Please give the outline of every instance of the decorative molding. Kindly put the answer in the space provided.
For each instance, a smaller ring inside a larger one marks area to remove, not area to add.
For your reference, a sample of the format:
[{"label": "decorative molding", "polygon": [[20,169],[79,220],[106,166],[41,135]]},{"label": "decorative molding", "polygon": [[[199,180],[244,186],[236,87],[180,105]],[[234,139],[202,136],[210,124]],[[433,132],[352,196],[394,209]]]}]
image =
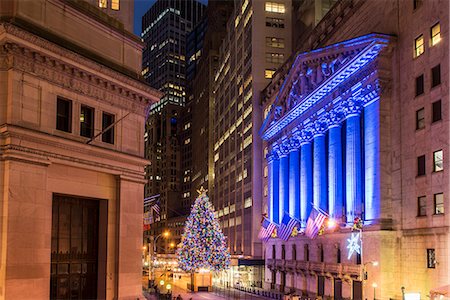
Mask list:
[{"label": "decorative molding", "polygon": [[[33,60],[28,62],[20,62],[27,72],[31,70],[35,71],[34,66],[38,67],[41,75],[46,74],[48,79],[55,82],[55,78],[50,78],[52,67],[67,76],[81,79],[86,82],[94,86],[98,86],[107,91],[121,96],[131,98],[131,100],[140,102],[143,105],[151,104],[160,99],[162,94],[142,81],[129,77],[91,60],[83,56],[70,51],[8,23],[2,23],[0,26],[0,31],[5,32],[44,49],[50,51],[55,54],[55,57],[51,57],[47,54],[42,53],[11,41],[4,43],[5,50],[10,53],[27,60],[33,57]],[[62,57],[77,63],[86,68],[80,68],[61,59],[57,59],[56,57]],[[93,97],[98,97],[95,92],[91,92]],[[67,79],[65,79],[64,86],[66,87],[67,83]],[[85,93],[90,93],[86,88]],[[110,77],[114,82],[106,77]],[[100,77],[98,74],[105,75]]]}]

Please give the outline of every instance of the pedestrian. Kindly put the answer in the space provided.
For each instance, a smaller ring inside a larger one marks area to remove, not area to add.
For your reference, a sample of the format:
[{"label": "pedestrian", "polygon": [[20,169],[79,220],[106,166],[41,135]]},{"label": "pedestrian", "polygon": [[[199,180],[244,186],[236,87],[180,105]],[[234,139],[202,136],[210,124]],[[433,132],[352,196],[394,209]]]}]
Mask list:
[{"label": "pedestrian", "polygon": [[182,298],[180,294],[176,297],[176,300],[182,300]]}]

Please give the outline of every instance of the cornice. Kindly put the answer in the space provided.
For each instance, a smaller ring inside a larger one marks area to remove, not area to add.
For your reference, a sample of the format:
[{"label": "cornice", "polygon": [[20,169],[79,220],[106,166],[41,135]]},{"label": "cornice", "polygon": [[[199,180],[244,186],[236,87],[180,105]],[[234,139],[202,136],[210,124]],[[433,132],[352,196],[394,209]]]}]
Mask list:
[{"label": "cornice", "polygon": [[[88,145],[37,131],[33,131],[13,125],[4,125],[0,127],[0,141],[2,141],[2,146],[0,143],[0,156],[4,154],[6,150],[13,150],[22,153],[32,154],[45,160],[49,158],[59,159],[67,161],[83,163],[88,165],[110,169],[119,172],[131,173],[136,175],[141,174],[143,177],[143,169],[149,162],[145,159],[141,157],[92,145]],[[117,166],[121,164],[126,165],[130,165],[134,167],[142,168],[142,172],[123,167]],[[109,164],[95,162],[99,159],[103,159],[112,162]],[[39,149],[26,146],[28,143],[40,145]],[[81,158],[84,156],[91,156],[92,160]],[[60,152],[64,152],[73,153],[70,155],[64,155]],[[40,150],[45,148],[49,150]]]},{"label": "cornice", "polygon": [[[62,66],[63,70],[68,74],[78,74],[83,78],[87,78],[92,84],[97,85],[102,84],[112,92],[119,91],[122,96],[125,95],[131,100],[140,102],[144,105],[158,101],[161,97],[162,93],[152,88],[144,82],[124,75],[105,66],[76,53],[68,50],[8,23],[0,23],[0,35],[6,32],[6,39],[0,43],[8,50],[8,44],[19,49],[22,54],[26,52],[31,53],[31,57],[36,56],[41,58],[41,61],[50,62],[49,67]],[[40,50],[36,50],[37,46]]]}]

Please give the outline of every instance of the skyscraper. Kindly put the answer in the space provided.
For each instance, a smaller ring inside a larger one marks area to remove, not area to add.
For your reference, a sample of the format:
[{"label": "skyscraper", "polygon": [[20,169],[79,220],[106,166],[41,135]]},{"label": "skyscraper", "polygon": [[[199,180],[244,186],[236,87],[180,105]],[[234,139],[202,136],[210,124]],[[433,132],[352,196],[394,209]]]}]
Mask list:
[{"label": "skyscraper", "polygon": [[[145,191],[145,197],[159,196],[160,216],[156,223],[152,225],[150,231],[146,231],[147,239],[157,236],[164,228],[171,228],[171,238],[177,242],[182,230],[184,217],[188,212],[182,201],[181,180],[185,174],[182,174],[182,148],[188,148],[190,141],[189,136],[182,136],[182,129],[186,100],[186,43],[187,35],[197,24],[201,20],[205,6],[198,1],[172,0],[158,0],[142,18],[142,35],[145,45],[142,66],[142,74],[147,82],[153,87],[159,89],[164,95],[160,101],[152,106],[147,123],[146,140],[146,155],[153,163],[146,168],[146,177],[148,182]],[[157,252],[171,250],[162,245],[166,240],[160,238]]]},{"label": "skyscraper", "polygon": [[[238,271],[240,265],[248,265],[245,259],[262,259],[262,245],[257,236],[261,219],[263,191],[262,184],[262,144],[258,135],[263,113],[261,105],[260,92],[269,82],[276,70],[291,53],[291,21],[292,5],[291,0],[275,1],[260,1],[236,0],[234,4],[234,10],[227,24],[227,32],[220,49],[219,68],[215,76],[214,89],[214,138],[213,142],[214,156],[214,189],[212,198],[230,247],[231,255],[239,259],[233,270]],[[247,269],[243,266],[241,275],[248,277],[243,282],[262,287],[261,266]]]}]

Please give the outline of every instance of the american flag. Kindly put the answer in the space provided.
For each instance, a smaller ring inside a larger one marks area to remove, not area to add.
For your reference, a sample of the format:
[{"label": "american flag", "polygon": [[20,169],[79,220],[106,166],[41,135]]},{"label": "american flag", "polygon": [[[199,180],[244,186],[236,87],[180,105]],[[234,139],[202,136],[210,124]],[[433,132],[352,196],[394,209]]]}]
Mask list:
[{"label": "american flag", "polygon": [[285,212],[279,229],[278,232],[278,237],[283,240],[287,241],[291,235],[294,228],[299,222],[294,218],[292,218],[289,214]]},{"label": "american flag", "polygon": [[314,208],[313,208],[307,222],[305,233],[305,236],[310,237],[308,238],[313,239],[318,236],[319,231],[323,224],[326,218],[326,215],[319,211]]},{"label": "american flag", "polygon": [[258,238],[266,242],[268,241],[276,227],[276,224],[271,222],[266,218],[265,217],[262,223],[261,228],[259,233]]},{"label": "american flag", "polygon": [[158,218],[160,215],[160,207],[159,200],[157,201],[153,204],[152,208]]}]

